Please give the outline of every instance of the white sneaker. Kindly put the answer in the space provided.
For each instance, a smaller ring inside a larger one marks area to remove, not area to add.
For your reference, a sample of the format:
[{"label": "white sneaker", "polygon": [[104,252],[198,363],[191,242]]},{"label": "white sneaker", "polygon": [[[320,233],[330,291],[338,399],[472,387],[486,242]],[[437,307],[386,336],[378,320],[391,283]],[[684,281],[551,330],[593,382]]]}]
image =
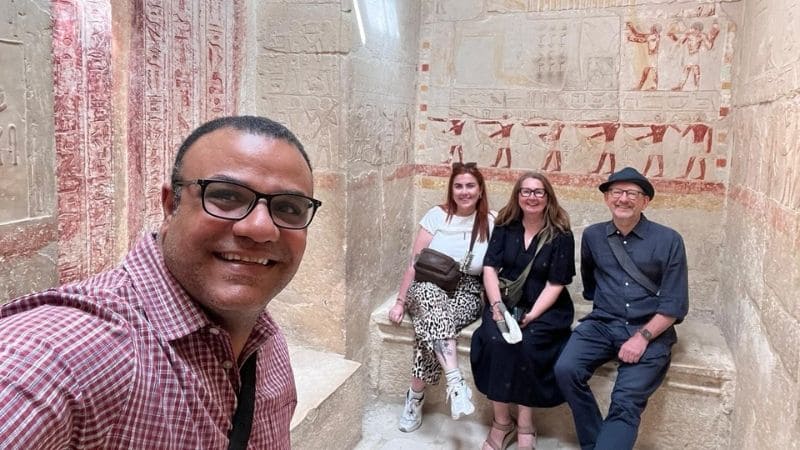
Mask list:
[{"label": "white sneaker", "polygon": [[399,422],[399,430],[403,432],[411,432],[417,429],[421,426],[422,418],[422,407],[424,403],[424,395],[421,399],[412,398],[410,390],[407,392],[404,409]]},{"label": "white sneaker", "polygon": [[471,414],[476,410],[470,400],[472,396],[472,390],[467,386],[465,381],[462,379],[461,381],[447,387],[447,397],[450,402],[451,410],[451,415],[454,420],[458,420],[462,415],[466,416]]}]

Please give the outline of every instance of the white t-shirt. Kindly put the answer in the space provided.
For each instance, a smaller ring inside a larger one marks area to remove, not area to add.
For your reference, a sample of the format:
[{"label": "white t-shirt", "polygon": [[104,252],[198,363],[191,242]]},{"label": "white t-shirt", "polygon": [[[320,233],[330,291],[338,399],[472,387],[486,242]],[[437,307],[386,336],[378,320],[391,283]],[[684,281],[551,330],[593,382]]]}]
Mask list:
[{"label": "white t-shirt", "polygon": [[[441,252],[451,257],[459,263],[463,263],[469,248],[474,220],[476,213],[465,217],[453,215],[448,223],[446,220],[447,214],[441,207],[435,206],[428,211],[420,221],[420,226],[434,236],[428,247]],[[483,260],[488,247],[488,240],[480,242],[477,237],[473,249],[473,258],[467,272],[471,275],[479,276],[482,272]],[[489,212],[489,232],[493,231],[495,212]]]}]

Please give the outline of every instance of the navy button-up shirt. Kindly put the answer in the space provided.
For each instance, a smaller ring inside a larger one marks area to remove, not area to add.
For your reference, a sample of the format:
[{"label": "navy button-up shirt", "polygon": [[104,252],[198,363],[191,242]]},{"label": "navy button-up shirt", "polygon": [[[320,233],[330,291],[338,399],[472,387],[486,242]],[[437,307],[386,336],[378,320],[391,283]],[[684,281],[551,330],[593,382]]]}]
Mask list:
[{"label": "navy button-up shirt", "polygon": [[[681,322],[688,312],[688,270],[684,244],[681,236],[675,230],[648,220],[642,215],[640,221],[627,236],[622,236],[612,221],[591,225],[584,230],[581,247],[581,274],[584,287],[583,297],[594,302],[593,312],[586,317],[606,321],[619,321],[631,327],[639,327],[648,321],[657,313],[676,318],[676,323]],[[608,242],[609,237],[616,238],[615,234],[620,234],[622,245],[635,264],[660,290],[658,295],[652,294],[627,274],[615,257]]]}]

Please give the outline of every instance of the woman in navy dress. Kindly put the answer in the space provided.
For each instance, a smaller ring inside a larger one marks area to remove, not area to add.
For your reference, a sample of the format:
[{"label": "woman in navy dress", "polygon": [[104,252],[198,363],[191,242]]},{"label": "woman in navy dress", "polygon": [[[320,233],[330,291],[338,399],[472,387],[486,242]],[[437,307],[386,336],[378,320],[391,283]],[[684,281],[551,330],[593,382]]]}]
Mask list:
[{"label": "woman in navy dress", "polygon": [[[566,211],[559,206],[554,190],[545,176],[530,171],[519,178],[505,207],[499,212],[484,261],[483,278],[489,305],[483,312],[482,324],[473,336],[471,346],[472,370],[477,388],[492,401],[494,415],[492,427],[483,449],[504,449],[513,439],[515,424],[510,412],[510,404],[518,404],[517,441],[518,449],[535,448],[536,433],[533,423],[532,407],[553,407],[565,402],[554,379],[553,367],[569,336],[574,314],[573,304],[566,287],[575,275],[574,256],[574,241]],[[516,279],[532,259],[534,261],[523,288],[523,297],[516,306],[523,337],[521,343],[508,344],[502,336],[496,322],[503,318],[497,305],[502,300],[498,284],[498,274],[508,279]]]}]

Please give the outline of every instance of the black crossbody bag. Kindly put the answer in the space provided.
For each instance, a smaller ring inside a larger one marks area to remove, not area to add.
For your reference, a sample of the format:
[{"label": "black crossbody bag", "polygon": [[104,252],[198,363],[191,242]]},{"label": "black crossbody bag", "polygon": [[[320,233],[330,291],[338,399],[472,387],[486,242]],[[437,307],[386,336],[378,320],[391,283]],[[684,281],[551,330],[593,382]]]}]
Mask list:
[{"label": "black crossbody bag", "polygon": [[240,370],[241,387],[237,397],[237,407],[232,419],[232,427],[229,433],[229,443],[228,450],[246,450],[252,427],[252,420],[254,412],[255,400],[255,388],[256,370],[257,352],[254,352],[246,361]]}]

